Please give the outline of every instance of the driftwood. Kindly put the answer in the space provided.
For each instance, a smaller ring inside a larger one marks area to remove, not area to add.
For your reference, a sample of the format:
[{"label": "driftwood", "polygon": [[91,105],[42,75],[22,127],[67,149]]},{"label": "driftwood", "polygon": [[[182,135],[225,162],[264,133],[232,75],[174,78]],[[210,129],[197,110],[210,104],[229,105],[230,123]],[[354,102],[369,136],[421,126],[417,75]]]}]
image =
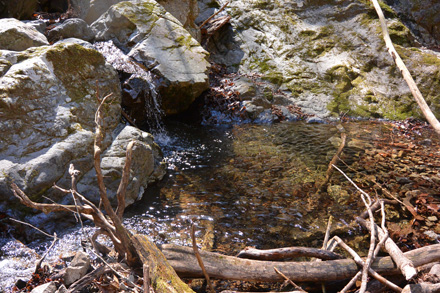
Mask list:
[{"label": "driftwood", "polygon": [[[239,258],[206,251],[199,251],[204,261],[205,267],[209,275],[213,278],[231,280],[238,280],[272,282],[279,282],[285,280],[272,269],[275,267],[284,272],[289,279],[295,282],[303,282],[307,281],[316,282],[330,281],[347,279],[352,277],[360,270],[354,260],[349,259],[337,260],[332,260],[320,262],[280,262],[253,260]],[[203,273],[199,266],[191,248],[167,244],[159,247],[174,269],[180,277],[197,278],[204,278]],[[440,260],[440,243],[406,252],[404,256],[411,260],[416,267],[435,262]],[[375,260],[371,267],[375,271],[383,275],[392,275],[399,274],[400,270],[389,256],[387,257],[380,257]]]},{"label": "driftwood", "polygon": [[240,251],[237,257],[258,260],[269,260],[273,261],[290,259],[297,257],[313,257],[325,260],[329,260],[342,259],[343,257],[336,253],[326,250],[314,248],[302,247],[290,247],[274,249],[262,250],[250,247],[246,247],[244,250]]}]

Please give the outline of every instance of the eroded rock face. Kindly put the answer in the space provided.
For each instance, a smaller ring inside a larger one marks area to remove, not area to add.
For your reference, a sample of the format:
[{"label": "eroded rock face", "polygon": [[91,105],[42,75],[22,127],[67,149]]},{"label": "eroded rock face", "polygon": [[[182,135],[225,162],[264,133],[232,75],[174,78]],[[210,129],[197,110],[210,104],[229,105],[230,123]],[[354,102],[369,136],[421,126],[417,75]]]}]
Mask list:
[{"label": "eroded rock face", "polygon": [[186,110],[189,106],[202,92],[208,88],[208,79],[207,72],[210,66],[206,59],[208,54],[199,44],[182,26],[179,21],[156,2],[151,0],[121,2],[113,6],[96,21],[91,25],[96,34],[96,40],[103,41],[115,38],[130,49],[129,56],[142,63],[159,77],[157,86],[162,99],[162,107],[166,115],[175,114]]},{"label": "eroded rock face", "polygon": [[163,6],[167,11],[177,18],[187,31],[199,42],[201,41],[201,35],[200,30],[195,23],[195,20],[199,12],[198,7],[198,0],[158,0],[157,2]]},{"label": "eroded rock face", "polygon": [[26,24],[14,18],[8,18],[4,19],[0,19],[0,49],[6,50],[19,51],[26,50],[27,48],[41,46],[49,44],[45,36],[34,28],[34,27]]},{"label": "eroded rock face", "polygon": [[[22,52],[0,51],[0,62],[3,66],[0,79],[0,127],[2,131],[2,137],[0,141],[0,197],[4,208],[8,209],[12,196],[8,185],[12,180],[34,199],[47,194],[57,202],[65,196],[50,188],[54,183],[66,188],[70,188],[70,179],[67,171],[71,162],[81,173],[79,185],[93,181],[94,172],[89,172],[93,167],[94,118],[98,103],[96,96],[97,86],[102,95],[112,93],[114,97],[105,104],[105,138],[103,142],[103,150],[112,145],[118,150],[108,150],[102,161],[103,169],[112,169],[112,180],[119,181],[120,169],[125,157],[124,141],[113,142],[115,131],[125,133],[119,125],[121,110],[120,106],[121,96],[118,75],[99,52],[71,41],[64,43],[60,42],[55,45],[32,48]],[[133,134],[124,136],[125,141],[132,139],[138,140],[139,148],[135,150],[133,180],[127,194],[135,194],[134,198],[127,199],[127,204],[132,203],[138,196],[142,188],[146,188],[147,183],[164,175],[156,168],[161,166],[161,156],[151,137],[146,134]],[[111,184],[108,188],[110,196],[116,193]]]},{"label": "eroded rock face", "polygon": [[[353,116],[378,117],[397,119],[420,115],[417,105],[413,102],[410,91],[386,50],[382,37],[382,32],[374,9],[367,1],[330,1],[314,0],[278,1],[260,0],[258,1],[234,1],[229,4],[226,10],[232,17],[231,21],[232,27],[225,27],[209,40],[208,45],[215,61],[225,64],[231,70],[251,74],[261,74],[262,79],[268,81],[273,85],[275,91],[279,90],[288,95],[289,100],[302,108],[305,113],[326,117],[346,113]],[[408,61],[408,66],[429,104],[434,105],[439,98],[440,84],[436,83],[440,70],[438,55],[433,51],[411,48],[416,44],[410,30],[398,19],[396,14],[390,7],[383,5],[391,37],[401,52],[415,58],[419,63]],[[212,9],[212,1],[204,0],[205,10]],[[201,14],[210,15],[201,10]]]},{"label": "eroded rock face", "polygon": [[420,38],[421,43],[428,46],[436,46],[440,45],[440,2],[433,0],[386,0],[385,2],[389,4],[397,12],[404,23],[408,25],[411,30]]}]

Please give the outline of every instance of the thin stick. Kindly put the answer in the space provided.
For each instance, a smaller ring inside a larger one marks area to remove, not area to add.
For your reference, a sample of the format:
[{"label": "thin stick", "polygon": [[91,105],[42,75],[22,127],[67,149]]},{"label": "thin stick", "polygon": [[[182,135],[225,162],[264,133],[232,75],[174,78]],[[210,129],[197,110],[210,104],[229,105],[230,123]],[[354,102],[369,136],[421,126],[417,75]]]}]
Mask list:
[{"label": "thin stick", "polygon": [[322,192],[326,189],[329,182],[332,176],[333,172],[333,166],[341,159],[339,158],[345,146],[346,142],[346,134],[345,130],[342,125],[338,125],[338,129],[341,133],[341,142],[339,146],[337,151],[328,165],[327,171],[326,172],[326,176],[325,180],[318,189]]},{"label": "thin stick", "polygon": [[330,214],[328,221],[328,223],[324,239],[322,249],[327,250],[328,243],[330,235],[330,232],[332,224],[333,217]]},{"label": "thin stick", "polygon": [[56,236],[52,235],[49,234],[30,224],[19,220],[13,219],[15,218],[10,218],[10,220],[23,224],[29,226],[34,229],[47,236],[52,238],[56,238]]},{"label": "thin stick", "polygon": [[297,290],[301,292],[305,292],[301,287],[296,284],[291,280],[284,274],[275,267],[274,268],[275,272],[280,275],[287,281]]},{"label": "thin stick", "polygon": [[126,153],[126,157],[124,166],[121,180],[117,191],[117,195],[118,205],[116,211],[117,216],[118,216],[121,220],[125,209],[125,204],[126,190],[129,183],[130,175],[130,171],[132,159],[132,155],[134,144],[135,146],[135,141],[131,141],[127,146]]},{"label": "thin stick", "polygon": [[137,128],[139,128],[135,123],[128,115],[125,111],[121,109],[121,113],[124,118],[133,126]]},{"label": "thin stick", "polygon": [[340,292],[341,293],[345,293],[349,291],[355,284],[358,279],[362,276],[362,271],[359,271],[350,281]]},{"label": "thin stick", "polygon": [[[370,245],[368,254],[367,259],[363,268],[362,273],[362,281],[360,291],[360,293],[364,293],[366,290],[368,279],[368,271],[374,259],[374,255],[376,240],[376,231],[375,229],[371,229],[370,234],[371,234],[370,239]],[[371,200],[369,196],[368,195],[369,202],[368,204],[365,198],[365,197],[362,193],[361,197],[367,209],[369,216],[370,221],[372,228],[374,225],[374,217],[370,207],[371,205]]]},{"label": "thin stick", "polygon": [[143,264],[143,282],[144,280],[143,287],[143,292],[146,293],[150,293],[150,289],[149,272],[149,265],[147,264]]},{"label": "thin stick", "polygon": [[193,250],[199,264],[202,270],[208,285],[208,288],[210,292],[215,292],[213,289],[210,279],[210,278],[206,270],[202,259],[199,253],[196,241],[195,234],[195,225],[193,222],[191,229],[191,234]]},{"label": "thin stick", "polygon": [[[417,271],[413,264],[411,260],[404,256],[402,252],[395,242],[391,238],[387,237],[384,243],[385,248],[403,274],[408,281],[413,278],[417,275]],[[366,228],[370,230],[372,228],[367,221],[361,218],[356,218],[356,221]],[[379,239],[385,238],[386,234],[381,228],[376,225],[375,228],[378,232]]]},{"label": "thin stick", "polygon": [[53,234],[54,239],[51,244],[49,248],[46,250],[44,254],[38,262],[37,262],[35,270],[35,273],[38,273],[38,271],[40,268],[43,261],[46,257],[50,251],[54,246],[57,240],[58,240],[57,235],[54,231],[54,236]]},{"label": "thin stick", "polygon": [[142,288],[135,284],[127,278],[122,275],[117,271],[108,263],[105,260],[105,259],[98,254],[96,253],[92,250],[89,251],[94,254],[97,257],[107,266],[118,276],[123,280],[129,284],[133,287],[137,288],[138,290],[142,291]]},{"label": "thin stick", "polygon": [[[338,236],[334,236],[333,239],[335,239],[341,247],[351,254],[354,260],[358,265],[363,267],[364,266],[364,262],[357,253],[344,242]],[[368,273],[373,277],[377,279],[377,280],[391,289],[397,292],[401,292],[402,288],[399,287],[391,282],[387,280],[382,276],[373,270],[373,269],[369,268]]]},{"label": "thin stick", "polygon": [[409,71],[395,49],[395,48],[389,35],[385,18],[381,8],[377,0],[371,0],[376,11],[378,15],[383,33],[383,37],[387,48],[389,53],[393,59],[402,74],[404,79],[408,85],[413,95],[413,96],[427,120],[431,125],[434,129],[437,134],[440,135],[440,123],[434,115],[427,104],[416,84]]},{"label": "thin stick", "polygon": [[[364,264],[362,272],[362,281],[360,291],[361,293],[365,293],[368,279],[368,274],[371,264],[374,260],[374,256],[376,237],[376,231],[374,228],[370,230],[371,237],[370,238],[370,245],[368,254],[367,259]],[[343,171],[334,165],[332,165],[335,169],[339,171],[347,180],[354,185],[357,190],[361,192],[361,197],[367,209],[369,216],[371,227],[374,227],[374,217],[370,207],[371,205],[371,200],[370,196],[356,185]],[[368,203],[365,198],[365,196],[368,200]]]},{"label": "thin stick", "polygon": [[[328,221],[328,222],[324,239],[322,247],[322,249],[327,250],[328,243],[330,235],[330,232],[332,224],[332,219],[333,219],[331,215],[330,214]],[[321,283],[322,291],[324,293],[326,293],[326,290],[325,283]],[[319,261],[321,260],[316,260]]]},{"label": "thin stick", "polygon": [[212,15],[202,23],[199,27],[200,28],[201,28],[207,23],[214,17],[222,11],[229,3],[229,1],[225,3],[217,12]]}]

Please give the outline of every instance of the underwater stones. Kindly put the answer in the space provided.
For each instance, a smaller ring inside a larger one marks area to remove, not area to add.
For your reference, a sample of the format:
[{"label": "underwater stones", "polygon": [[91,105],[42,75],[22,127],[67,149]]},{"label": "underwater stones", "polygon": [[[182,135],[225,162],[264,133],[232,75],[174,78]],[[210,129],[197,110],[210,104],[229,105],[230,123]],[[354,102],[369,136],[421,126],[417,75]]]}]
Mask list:
[{"label": "underwater stones", "polygon": [[45,36],[33,27],[13,18],[8,18],[4,19],[0,19],[0,49],[6,50],[19,51],[26,50],[27,48],[41,46],[49,44]]},{"label": "underwater stones", "polygon": [[158,87],[162,100],[162,108],[167,115],[176,114],[186,110],[189,106],[204,90],[208,89],[208,78],[207,73],[210,67],[209,63],[206,59],[208,54],[200,45],[182,26],[179,21],[156,2],[151,0],[142,0],[144,1],[121,2],[113,6],[96,21],[92,25],[92,29],[96,32],[96,40],[107,40],[115,37],[130,50],[128,55],[141,62],[158,77]]}]

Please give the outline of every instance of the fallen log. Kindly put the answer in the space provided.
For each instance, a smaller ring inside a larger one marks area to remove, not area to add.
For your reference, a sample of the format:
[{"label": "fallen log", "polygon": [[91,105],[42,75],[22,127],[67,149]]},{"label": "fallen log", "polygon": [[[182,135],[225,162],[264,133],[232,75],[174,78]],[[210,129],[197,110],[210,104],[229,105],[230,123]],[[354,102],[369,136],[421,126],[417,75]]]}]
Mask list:
[{"label": "fallen log", "polygon": [[261,250],[254,248],[250,247],[246,247],[244,250],[240,251],[237,257],[258,260],[269,260],[273,261],[290,259],[296,257],[313,257],[325,260],[329,260],[342,259],[343,257],[336,253],[329,251],[315,248],[301,247],[289,247],[274,249]]},{"label": "fallen log", "polygon": [[[285,280],[274,271],[274,267],[284,272],[286,276],[294,282],[317,282],[341,280],[353,277],[360,270],[353,259],[334,260],[319,262],[279,262],[243,259],[235,257],[223,255],[216,253],[204,251],[200,251],[207,272],[211,278],[234,280],[273,282],[281,282]],[[179,246],[171,244],[166,244],[159,247],[171,265],[180,277],[193,278],[203,278],[203,273],[199,266],[196,258],[193,253],[192,248]],[[440,244],[437,244],[413,250],[404,254],[417,267],[440,260]],[[379,257],[373,263],[371,268],[377,272],[384,275],[393,275],[401,273],[399,269],[389,256],[387,257]]]},{"label": "fallen log", "polygon": [[[149,269],[148,274],[152,281],[148,280],[155,292],[180,293],[189,293],[194,292],[190,287],[179,278],[163,254],[154,243],[149,240],[147,236],[138,234],[131,236],[131,240],[143,264],[148,265]],[[190,248],[192,256],[195,258],[192,248]],[[196,268],[200,269],[196,259]]]}]

